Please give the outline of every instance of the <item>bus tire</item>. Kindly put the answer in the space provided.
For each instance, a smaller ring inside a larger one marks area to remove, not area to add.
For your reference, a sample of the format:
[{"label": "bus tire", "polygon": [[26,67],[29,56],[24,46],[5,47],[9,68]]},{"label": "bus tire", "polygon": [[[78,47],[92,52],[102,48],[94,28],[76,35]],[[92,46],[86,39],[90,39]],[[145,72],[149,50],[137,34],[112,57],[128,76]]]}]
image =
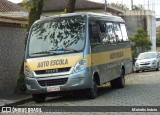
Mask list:
[{"label": "bus tire", "polygon": [[125,86],[125,78],[124,77],[125,73],[123,69],[122,70],[122,71],[120,75],[121,76],[115,79],[110,82],[111,86],[111,87],[115,89],[116,88],[124,88]]},{"label": "bus tire", "polygon": [[89,89],[87,93],[88,93],[88,97],[91,99],[95,99],[97,96],[97,83],[94,79],[93,81],[92,88]]},{"label": "bus tire", "polygon": [[113,89],[117,88],[116,79],[115,79],[111,81],[110,82],[111,86]]},{"label": "bus tire", "polygon": [[123,68],[120,76],[117,80],[118,89],[119,88],[124,88],[125,86],[125,77],[124,79],[125,73],[124,71]]},{"label": "bus tire", "polygon": [[41,103],[46,101],[45,100],[46,96],[43,94],[32,94],[32,96],[33,100],[37,103]]}]

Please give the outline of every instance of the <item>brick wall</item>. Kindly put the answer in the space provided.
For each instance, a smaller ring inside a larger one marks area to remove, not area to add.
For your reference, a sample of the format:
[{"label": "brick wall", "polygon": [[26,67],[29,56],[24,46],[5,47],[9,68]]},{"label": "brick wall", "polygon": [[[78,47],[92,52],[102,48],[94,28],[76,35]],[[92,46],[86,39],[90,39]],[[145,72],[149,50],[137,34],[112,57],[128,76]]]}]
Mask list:
[{"label": "brick wall", "polygon": [[14,91],[14,90],[16,86],[17,78],[21,68],[22,61],[23,61],[24,54],[24,50],[25,32],[26,34],[25,29],[20,26],[6,25],[1,24],[0,27],[0,92],[5,90]]}]

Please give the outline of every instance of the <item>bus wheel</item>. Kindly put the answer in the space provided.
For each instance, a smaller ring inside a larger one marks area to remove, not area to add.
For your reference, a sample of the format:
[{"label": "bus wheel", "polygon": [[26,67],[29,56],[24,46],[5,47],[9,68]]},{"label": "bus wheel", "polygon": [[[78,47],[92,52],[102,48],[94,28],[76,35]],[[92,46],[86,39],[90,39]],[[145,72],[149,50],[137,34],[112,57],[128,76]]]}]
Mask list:
[{"label": "bus wheel", "polygon": [[114,88],[124,88],[125,84],[125,78],[124,77],[125,73],[124,75],[124,70],[122,70],[120,77],[111,81],[110,84],[111,82],[111,87]]},{"label": "bus wheel", "polygon": [[37,103],[41,103],[45,101],[46,96],[43,94],[32,94],[32,96],[33,100]]},{"label": "bus wheel", "polygon": [[90,88],[88,92],[87,92],[90,99],[93,99],[97,97],[97,84],[95,80],[93,80],[92,88]]}]

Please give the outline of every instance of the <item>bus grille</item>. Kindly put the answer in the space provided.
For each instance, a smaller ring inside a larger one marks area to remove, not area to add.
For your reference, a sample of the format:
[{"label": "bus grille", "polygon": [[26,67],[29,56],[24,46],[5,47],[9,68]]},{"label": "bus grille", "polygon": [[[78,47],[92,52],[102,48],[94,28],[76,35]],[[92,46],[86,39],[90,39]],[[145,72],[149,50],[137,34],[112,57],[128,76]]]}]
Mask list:
[{"label": "bus grille", "polygon": [[68,72],[70,69],[70,67],[66,67],[68,68],[59,68],[55,69],[43,70],[36,71],[34,72],[38,75],[43,74],[50,74],[57,73]]},{"label": "bus grille", "polygon": [[68,79],[69,78],[59,78],[61,79],[57,79],[43,80],[39,80],[38,82],[40,86],[51,86],[58,85],[62,85],[66,84],[66,83]]}]

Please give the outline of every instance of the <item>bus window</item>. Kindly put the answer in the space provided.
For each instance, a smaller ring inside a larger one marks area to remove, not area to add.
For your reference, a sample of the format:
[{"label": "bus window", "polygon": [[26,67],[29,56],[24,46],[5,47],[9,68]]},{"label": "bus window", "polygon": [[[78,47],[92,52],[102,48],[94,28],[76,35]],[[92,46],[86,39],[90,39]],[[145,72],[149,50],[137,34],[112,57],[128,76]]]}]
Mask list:
[{"label": "bus window", "polygon": [[123,41],[129,41],[128,38],[127,32],[126,29],[125,24],[120,24],[122,34],[123,38]]},{"label": "bus window", "polygon": [[114,23],[114,29],[116,36],[117,41],[121,42],[122,40],[123,42],[123,39],[120,27],[119,23]]},{"label": "bus window", "polygon": [[106,25],[104,21],[100,21],[99,24],[100,30],[100,34],[99,32],[101,42],[105,44],[105,43],[109,43],[108,33],[107,33],[106,29]]},{"label": "bus window", "polygon": [[113,23],[109,22],[106,23],[107,32],[110,42],[111,43],[115,43],[116,41],[116,39],[115,34],[113,30],[114,28],[113,27]]},{"label": "bus window", "polygon": [[91,22],[89,25],[90,37],[91,43],[100,43],[100,38],[99,34],[100,30],[99,29],[99,25],[95,22]]}]

